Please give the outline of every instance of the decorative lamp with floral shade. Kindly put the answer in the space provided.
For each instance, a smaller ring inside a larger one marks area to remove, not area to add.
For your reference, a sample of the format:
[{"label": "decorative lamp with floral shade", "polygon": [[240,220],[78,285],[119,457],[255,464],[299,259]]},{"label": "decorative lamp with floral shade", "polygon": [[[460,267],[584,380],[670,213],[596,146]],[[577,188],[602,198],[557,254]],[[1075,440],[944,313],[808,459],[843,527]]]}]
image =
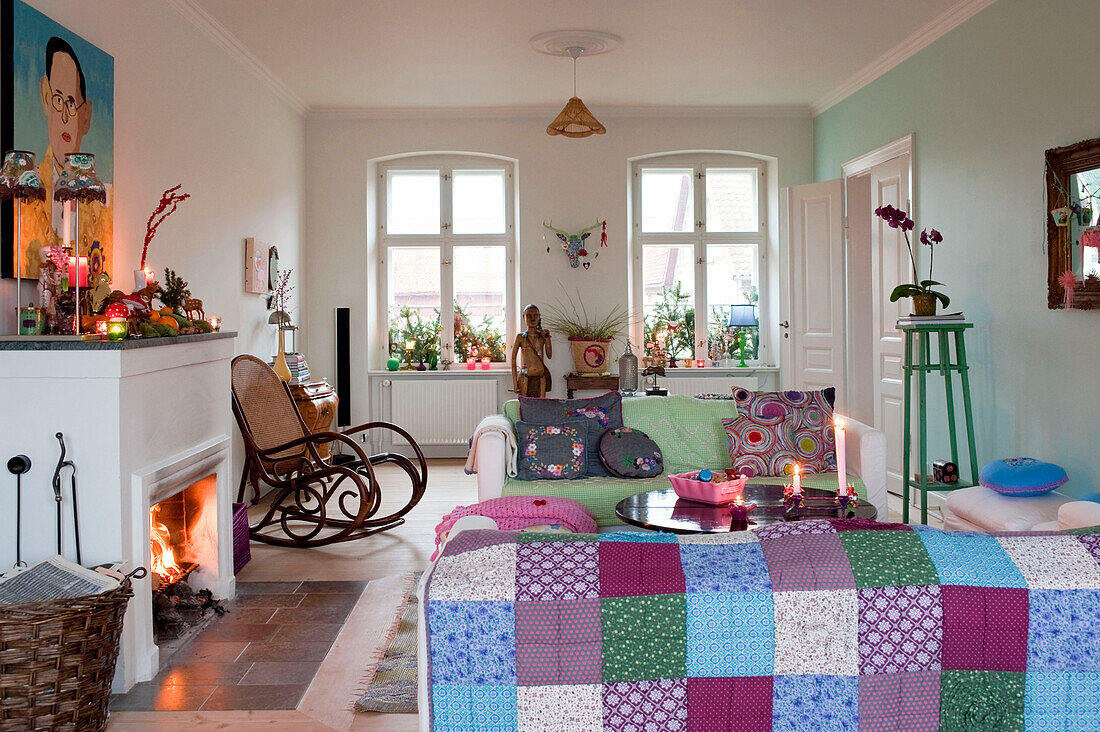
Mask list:
[{"label": "decorative lamp with floral shade", "polygon": [[81,331],[80,298],[81,272],[86,270],[86,264],[81,261],[79,241],[78,203],[89,203],[96,201],[106,204],[107,195],[106,188],[96,174],[93,154],[79,152],[65,154],[66,168],[57,176],[54,199],[62,204],[62,245],[67,248],[71,247],[75,252],[75,262],[70,259],[70,270],[75,263],[76,278],[75,276],[75,314],[74,333],[79,335]]},{"label": "decorative lamp with floral shade", "polygon": [[[21,236],[21,205],[23,200],[35,200],[44,201],[46,197],[45,187],[37,171],[35,156],[31,151],[13,150],[6,153],[0,171],[0,201],[14,199],[16,203],[16,244],[15,248],[17,261],[16,274],[17,281],[16,296],[17,320],[22,321],[21,300],[22,259]],[[16,328],[16,333],[20,333],[23,329],[19,321]]]}]

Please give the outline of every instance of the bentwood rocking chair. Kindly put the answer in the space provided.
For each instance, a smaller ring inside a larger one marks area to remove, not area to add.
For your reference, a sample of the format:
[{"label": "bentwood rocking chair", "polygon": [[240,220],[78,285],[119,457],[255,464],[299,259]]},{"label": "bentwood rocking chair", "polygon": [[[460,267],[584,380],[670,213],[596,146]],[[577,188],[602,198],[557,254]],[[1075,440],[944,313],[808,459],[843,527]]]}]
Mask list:
[{"label": "bentwood rocking chair", "polygon": [[[237,500],[242,503],[248,482],[258,498],[260,481],[273,487],[270,503],[261,519],[250,527],[251,539],[279,546],[315,547],[362,538],[404,524],[404,516],[422,499],[427,483],[427,465],[420,447],[404,429],[386,422],[372,422],[341,432],[310,432],[298,411],[290,391],[267,364],[252,355],[240,355],[232,361],[232,409],[245,444],[246,456]],[[412,482],[411,499],[398,511],[376,518],[383,497],[373,466],[390,463],[402,469]],[[415,451],[416,461],[394,452],[367,456],[351,435],[374,429],[388,429],[403,437]],[[341,443],[345,455],[350,451],[352,460],[339,463],[320,455],[318,446]]]}]

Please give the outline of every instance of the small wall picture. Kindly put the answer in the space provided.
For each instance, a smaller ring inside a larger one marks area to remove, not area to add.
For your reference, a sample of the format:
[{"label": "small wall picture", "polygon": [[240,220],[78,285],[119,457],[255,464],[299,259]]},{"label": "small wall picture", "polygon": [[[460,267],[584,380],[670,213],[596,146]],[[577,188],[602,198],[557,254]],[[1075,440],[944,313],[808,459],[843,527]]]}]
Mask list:
[{"label": "small wall picture", "polygon": [[244,288],[247,293],[266,294],[269,288],[268,265],[269,245],[249,236],[246,240],[245,283]]}]

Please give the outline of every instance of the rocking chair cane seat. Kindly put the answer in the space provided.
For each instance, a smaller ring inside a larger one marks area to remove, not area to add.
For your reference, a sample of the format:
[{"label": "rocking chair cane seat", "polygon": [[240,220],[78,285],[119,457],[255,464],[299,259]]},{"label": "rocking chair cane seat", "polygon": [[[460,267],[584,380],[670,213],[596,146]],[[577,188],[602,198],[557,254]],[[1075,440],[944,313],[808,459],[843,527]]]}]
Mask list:
[{"label": "rocking chair cane seat", "polygon": [[[404,516],[420,501],[427,486],[427,465],[421,448],[405,430],[388,422],[372,422],[340,432],[310,432],[298,411],[291,392],[269,365],[251,355],[240,355],[231,362],[232,409],[245,444],[245,462],[236,500],[243,502],[247,483],[251,483],[256,504],[261,482],[272,487],[271,501],[262,518],[250,527],[251,539],[280,546],[313,547],[362,538],[404,524]],[[389,463],[402,469],[411,481],[411,497],[405,505],[389,515],[376,517],[383,496],[373,466]],[[349,436],[376,429],[386,429],[401,435],[415,451],[416,460],[392,452],[366,456],[357,440]],[[353,458],[338,465],[321,457],[317,446],[339,442]]]}]

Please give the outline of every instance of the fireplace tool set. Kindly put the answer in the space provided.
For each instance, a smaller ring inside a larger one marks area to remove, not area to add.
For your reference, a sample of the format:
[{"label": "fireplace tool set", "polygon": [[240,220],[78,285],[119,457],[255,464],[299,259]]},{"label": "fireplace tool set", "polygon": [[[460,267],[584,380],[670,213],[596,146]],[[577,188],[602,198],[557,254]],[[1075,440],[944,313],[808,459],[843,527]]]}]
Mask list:
[{"label": "fireplace tool set", "polygon": [[[55,436],[60,446],[60,455],[53,475],[52,484],[56,506],[56,529],[57,555],[63,555],[63,511],[64,495],[62,475],[64,471],[69,470],[69,492],[72,510],[76,563],[82,565],[78,507],[77,502],[76,467],[72,460],[66,460],[67,450],[62,432],[57,432]],[[7,470],[16,477],[16,568],[25,566],[21,554],[22,476],[31,470],[31,459],[25,455],[17,455],[10,458],[7,463]]]},{"label": "fireplace tool set", "polygon": [[57,526],[57,554],[63,556],[62,546],[63,524],[62,518],[63,514],[62,509],[63,495],[61,474],[66,468],[71,469],[70,480],[70,491],[72,507],[74,534],[76,549],[76,563],[82,565],[76,486],[76,468],[73,461],[65,459],[67,451],[64,440],[63,433],[59,432],[54,434],[60,445],[60,456],[54,474],[52,482],[56,504]]},{"label": "fireplace tool set", "polygon": [[16,567],[24,567],[25,565],[21,558],[21,479],[22,475],[30,470],[31,466],[31,460],[25,455],[16,455],[9,459],[7,463],[7,470],[16,476]]}]

